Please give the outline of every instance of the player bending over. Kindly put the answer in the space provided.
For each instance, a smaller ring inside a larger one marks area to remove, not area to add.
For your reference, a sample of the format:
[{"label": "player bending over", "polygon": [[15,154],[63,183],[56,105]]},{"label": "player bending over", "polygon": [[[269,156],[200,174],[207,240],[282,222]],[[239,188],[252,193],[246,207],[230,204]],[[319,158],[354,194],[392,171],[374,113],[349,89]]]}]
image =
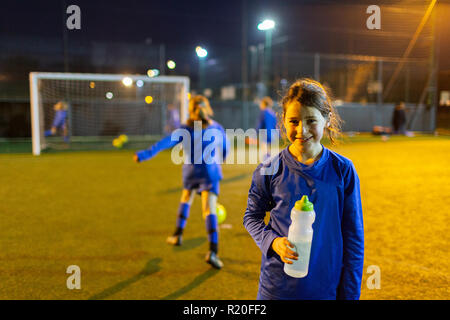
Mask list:
[{"label": "player bending over", "polygon": [[67,114],[68,104],[64,101],[58,101],[54,106],[55,115],[53,121],[52,125],[50,130],[46,130],[44,133],[45,137],[50,136],[56,135],[58,131],[58,129],[62,130],[63,134],[63,137],[65,142],[69,142],[68,130],[67,125]]}]

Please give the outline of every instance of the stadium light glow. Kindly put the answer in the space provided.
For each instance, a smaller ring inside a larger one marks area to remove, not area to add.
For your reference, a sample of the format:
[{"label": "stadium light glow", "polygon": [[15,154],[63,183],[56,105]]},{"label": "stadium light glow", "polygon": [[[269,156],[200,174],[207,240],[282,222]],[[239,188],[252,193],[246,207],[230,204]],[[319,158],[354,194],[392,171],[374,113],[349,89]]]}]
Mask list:
[{"label": "stadium light glow", "polygon": [[153,101],[153,97],[151,96],[147,96],[145,97],[145,101],[147,104],[151,104]]},{"label": "stadium light glow", "polygon": [[111,100],[114,96],[112,92],[107,92],[106,94],[106,98],[110,100],[110,98]]},{"label": "stadium light glow", "polygon": [[147,75],[152,78],[153,77],[155,77],[159,75],[160,73],[158,69],[150,69],[147,71]]},{"label": "stadium light glow", "polygon": [[200,58],[202,58],[206,57],[208,53],[206,49],[202,48],[201,46],[197,46],[196,49],[197,56]]},{"label": "stadium light glow", "polygon": [[168,60],[167,63],[167,67],[170,69],[175,69],[176,65],[176,63],[172,60]]},{"label": "stadium light glow", "polygon": [[143,87],[144,83],[142,80],[137,80],[136,82],[136,86],[140,88]]},{"label": "stadium light glow", "polygon": [[122,81],[123,84],[128,87],[132,85],[133,81],[130,77],[124,77]]},{"label": "stadium light glow", "polygon": [[275,26],[275,22],[273,20],[267,19],[262,22],[258,24],[257,29],[263,31],[273,29]]}]

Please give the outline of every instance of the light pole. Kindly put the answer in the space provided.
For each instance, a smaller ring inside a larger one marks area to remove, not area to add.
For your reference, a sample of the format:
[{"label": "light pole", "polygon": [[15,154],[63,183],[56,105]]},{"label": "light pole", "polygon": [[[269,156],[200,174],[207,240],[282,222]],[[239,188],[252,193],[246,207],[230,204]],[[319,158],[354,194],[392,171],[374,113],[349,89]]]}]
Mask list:
[{"label": "light pole", "polygon": [[197,46],[196,49],[196,53],[199,59],[199,90],[201,94],[201,92],[203,88],[204,76],[204,61],[208,53],[206,49],[200,46]]},{"label": "light pole", "polygon": [[272,37],[272,33],[275,26],[275,22],[273,20],[267,19],[257,25],[258,30],[265,31],[265,50],[263,80],[268,90],[270,87],[270,77],[271,55]]}]

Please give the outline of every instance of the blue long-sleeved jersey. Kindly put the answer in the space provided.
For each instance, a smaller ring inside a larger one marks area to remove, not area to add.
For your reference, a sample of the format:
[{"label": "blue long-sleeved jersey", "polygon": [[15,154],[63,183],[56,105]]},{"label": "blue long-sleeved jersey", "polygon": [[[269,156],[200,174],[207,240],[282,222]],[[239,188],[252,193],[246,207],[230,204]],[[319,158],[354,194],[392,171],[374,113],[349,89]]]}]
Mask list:
[{"label": "blue long-sleeved jersey", "polygon": [[57,110],[55,113],[54,119],[52,124],[52,128],[53,127],[61,128],[66,125],[67,113],[67,111],[65,110]]},{"label": "blue long-sleeved jersey", "polygon": [[[185,159],[182,172],[184,182],[197,183],[208,183],[220,181],[222,178],[221,164],[227,156],[229,145],[224,128],[218,123],[214,121],[204,129],[198,130],[186,125],[181,125],[180,130],[176,130],[153,145],[148,149],[137,152],[139,161],[144,161],[152,158],[161,151],[172,147],[182,142]],[[219,153],[222,152],[222,157]]]},{"label": "blue long-sleeved jersey", "polygon": [[[361,285],[364,250],[364,236],[359,181],[355,168],[350,160],[324,147],[321,158],[309,167],[295,160],[286,147],[277,157],[269,159],[255,170],[248,197],[248,204],[244,217],[244,225],[262,251],[262,258],[259,290],[264,296],[276,299],[359,299]],[[284,264],[279,256],[271,247],[273,240],[277,237],[287,236],[291,221],[290,213],[294,203],[306,194],[314,205],[316,216],[313,226],[313,236],[308,275],[304,278],[292,278],[283,271]],[[270,165],[278,169],[272,174],[261,175],[263,170],[267,170]],[[267,211],[270,211],[270,221],[266,226],[263,219]]]},{"label": "blue long-sleeved jersey", "polygon": [[276,129],[277,123],[276,115],[274,111],[271,109],[263,109],[265,110],[261,110],[258,121],[257,128],[256,128],[258,131],[262,129],[266,129],[267,131],[267,137],[266,142],[269,143],[273,140],[272,139],[271,130]]}]

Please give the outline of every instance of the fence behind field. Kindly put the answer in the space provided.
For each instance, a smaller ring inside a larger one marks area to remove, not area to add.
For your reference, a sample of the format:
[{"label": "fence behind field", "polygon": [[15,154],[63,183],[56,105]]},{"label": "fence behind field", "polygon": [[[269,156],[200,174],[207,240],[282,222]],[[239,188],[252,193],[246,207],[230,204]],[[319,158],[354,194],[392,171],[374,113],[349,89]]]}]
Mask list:
[{"label": "fence behind field", "polygon": [[[369,103],[365,105],[354,103],[348,103],[335,107],[343,121],[342,130],[345,132],[351,131],[364,132],[371,132],[374,126],[392,127],[392,117],[395,105],[393,103],[378,105],[374,103]],[[257,104],[253,103],[247,103],[247,112],[241,101],[226,102],[220,101],[214,102],[213,100],[212,105],[215,113],[214,118],[226,128],[241,128],[246,129],[255,127],[258,121],[259,109]],[[424,105],[406,104],[407,128],[411,131],[433,132],[435,127],[433,109],[428,108]],[[248,115],[248,126],[245,122],[246,118],[245,111]],[[274,108],[278,113],[280,108]]]}]

